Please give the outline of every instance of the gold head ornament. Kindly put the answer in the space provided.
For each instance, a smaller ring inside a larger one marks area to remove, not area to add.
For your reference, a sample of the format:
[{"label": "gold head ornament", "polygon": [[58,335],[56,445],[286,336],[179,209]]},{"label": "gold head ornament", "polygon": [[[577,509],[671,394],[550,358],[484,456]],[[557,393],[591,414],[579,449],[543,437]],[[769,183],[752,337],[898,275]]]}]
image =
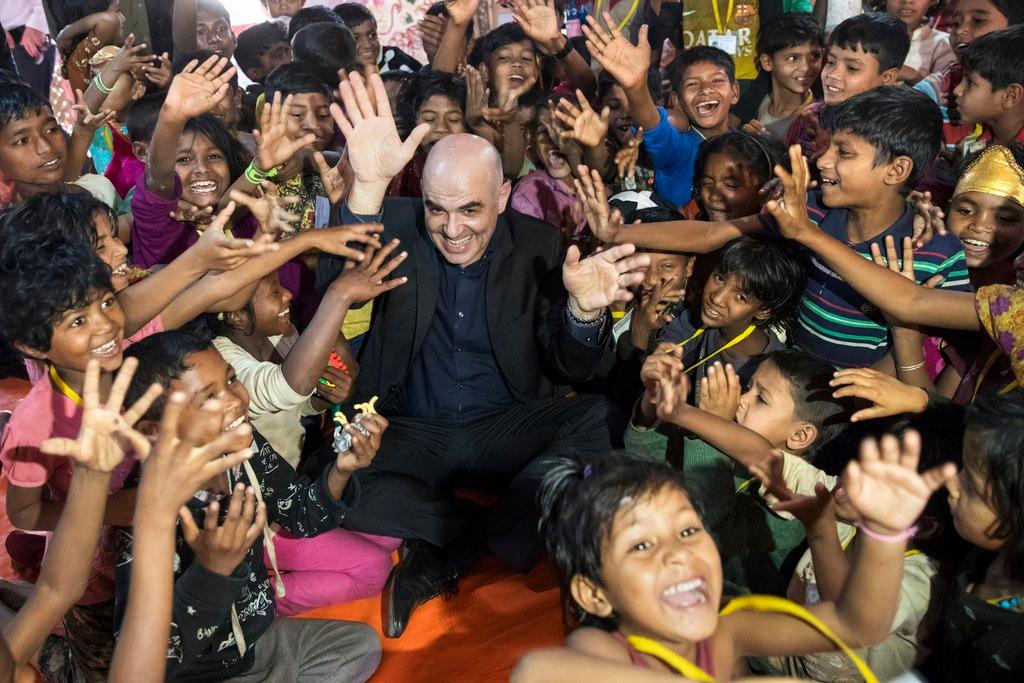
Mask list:
[{"label": "gold head ornament", "polygon": [[987,148],[967,169],[962,176],[956,188],[955,195],[971,192],[978,192],[1011,199],[1024,207],[1024,170],[1017,162],[1012,152],[1005,146],[995,145]]}]

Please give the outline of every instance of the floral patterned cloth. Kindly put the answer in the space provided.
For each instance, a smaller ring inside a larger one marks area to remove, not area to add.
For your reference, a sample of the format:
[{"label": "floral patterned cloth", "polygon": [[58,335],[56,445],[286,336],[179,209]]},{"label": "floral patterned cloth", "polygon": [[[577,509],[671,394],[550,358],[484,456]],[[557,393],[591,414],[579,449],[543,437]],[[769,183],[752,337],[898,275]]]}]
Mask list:
[{"label": "floral patterned cloth", "polygon": [[976,293],[976,308],[983,329],[1009,359],[1018,384],[1024,383],[1024,290],[1014,285],[994,285],[979,289]]}]

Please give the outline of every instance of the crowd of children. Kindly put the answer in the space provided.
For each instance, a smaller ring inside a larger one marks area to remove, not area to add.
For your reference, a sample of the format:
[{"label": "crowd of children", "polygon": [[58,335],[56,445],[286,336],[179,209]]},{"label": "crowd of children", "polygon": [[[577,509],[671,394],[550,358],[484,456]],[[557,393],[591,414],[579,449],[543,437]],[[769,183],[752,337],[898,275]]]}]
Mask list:
[{"label": "crowd of children", "polygon": [[[119,0],[44,3],[74,101],[73,127],[62,129],[48,95],[0,67],[0,362],[4,376],[24,380],[24,396],[0,420],[9,558],[17,577],[0,580],[0,681],[34,673],[47,681],[364,681],[376,672],[383,648],[369,624],[287,616],[382,593],[385,635],[400,637],[416,604],[443,594],[492,550],[522,572],[533,555],[455,523],[478,505],[431,498],[432,531],[406,517],[420,489],[472,487],[528,507],[510,526],[557,569],[567,636],[563,646],[526,652],[511,672],[512,681],[719,680],[757,676],[815,680],[1022,681],[1024,673],[1024,4],[1013,0],[882,0],[862,3],[649,0],[639,12],[589,14],[578,33],[559,0],[509,0],[513,21],[481,32],[481,0],[435,2],[418,26],[425,60],[380,40],[375,14],[363,4],[260,0],[269,20],[238,31],[220,0],[174,0],[170,25],[150,24],[146,43],[127,32]],[[434,557],[432,573],[410,597],[400,580],[415,558]],[[410,500],[380,500],[383,467],[406,479]],[[505,353],[523,343],[545,351],[539,367],[511,367]],[[402,463],[402,448],[438,457],[437,473]],[[510,462],[487,462],[466,439],[504,438],[486,447]],[[383,357],[406,326],[409,358]],[[544,416],[511,410],[547,398]],[[543,454],[512,466],[508,448]],[[508,301],[493,301],[491,285],[500,280]]]}]

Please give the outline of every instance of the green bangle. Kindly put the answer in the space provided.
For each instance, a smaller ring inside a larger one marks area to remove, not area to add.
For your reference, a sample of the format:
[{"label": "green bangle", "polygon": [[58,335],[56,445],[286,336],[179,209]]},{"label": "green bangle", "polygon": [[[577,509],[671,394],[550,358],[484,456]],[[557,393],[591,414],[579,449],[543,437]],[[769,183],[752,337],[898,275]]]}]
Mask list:
[{"label": "green bangle", "polygon": [[94,75],[93,82],[99,91],[104,94],[108,94],[112,92],[112,88],[106,87],[101,78],[100,72]]},{"label": "green bangle", "polygon": [[247,167],[244,172],[244,176],[248,182],[254,185],[259,185],[265,180],[275,178],[278,174],[278,170],[276,166],[268,172],[264,172],[255,165],[255,161],[252,161]]}]

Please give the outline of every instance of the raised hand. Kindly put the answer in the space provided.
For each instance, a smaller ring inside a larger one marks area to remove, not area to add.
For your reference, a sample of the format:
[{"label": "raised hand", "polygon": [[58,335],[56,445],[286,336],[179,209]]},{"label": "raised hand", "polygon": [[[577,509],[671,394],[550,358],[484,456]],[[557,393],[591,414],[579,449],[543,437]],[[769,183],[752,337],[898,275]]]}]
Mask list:
[{"label": "raised hand", "polygon": [[405,276],[389,280],[385,279],[407,258],[407,252],[403,251],[389,259],[390,255],[398,248],[400,242],[397,238],[392,240],[379,251],[369,247],[365,253],[366,257],[361,264],[349,263],[335,282],[331,284],[331,289],[337,289],[350,305],[371,300],[382,294],[406,283],[409,279]]},{"label": "raised hand", "polygon": [[230,576],[245,558],[255,540],[259,537],[266,525],[267,514],[265,503],[257,503],[253,489],[238,483],[231,497],[226,517],[222,524],[218,524],[220,505],[215,500],[206,509],[204,524],[200,531],[190,510],[183,505],[180,511],[181,527],[184,538],[195,554],[198,561],[209,571],[225,576]]},{"label": "raised hand", "polygon": [[689,390],[689,376],[682,372],[678,372],[673,375],[663,375],[658,379],[655,397],[656,415],[660,421],[672,423],[678,422],[681,411],[686,409]]},{"label": "raised hand", "polygon": [[639,159],[640,147],[643,141],[643,128],[639,127],[636,134],[631,137],[621,149],[616,152],[614,159],[617,171],[617,177],[621,179],[626,178],[632,178],[635,174],[637,164]]},{"label": "raised hand", "polygon": [[738,409],[741,391],[739,378],[731,364],[723,365],[717,361],[708,367],[705,380],[701,382],[698,400],[698,408],[730,421],[735,420]]},{"label": "raised hand", "polygon": [[944,212],[941,208],[933,204],[930,192],[912,191],[907,198],[907,202],[915,209],[915,217],[913,223],[912,241],[915,248],[920,248],[929,242],[937,235],[943,236],[947,234]]},{"label": "raised hand", "polygon": [[432,62],[441,42],[445,28],[446,18],[438,15],[424,15],[422,19],[417,23],[417,28],[424,50],[428,56],[428,60]]},{"label": "raised hand", "polygon": [[682,349],[668,343],[663,343],[658,345],[654,353],[649,354],[642,365],[640,377],[644,387],[644,391],[639,404],[642,415],[651,423],[655,420],[658,394],[658,381],[664,376],[673,381],[683,371],[682,356]]},{"label": "raised hand", "polygon": [[528,37],[549,53],[556,52],[561,46],[561,42],[564,38],[559,28],[553,0],[513,0],[511,6],[516,20]]},{"label": "raised hand", "polygon": [[480,71],[468,64],[465,68],[465,76],[467,91],[465,118],[468,125],[472,128],[477,128],[485,122],[484,111],[488,107],[489,91],[484,84]]},{"label": "raised hand", "polygon": [[[911,237],[904,237],[903,242],[903,256],[902,260],[897,257],[895,242],[893,236],[886,236],[885,241],[885,256],[881,254],[881,249],[877,243],[872,243],[870,247],[873,260],[876,264],[902,275],[911,281],[916,283],[916,276],[914,262],[914,250]],[[941,275],[934,275],[923,284],[927,287],[933,288],[939,285],[945,277]],[[899,320],[892,318],[883,312],[883,317],[891,327],[902,327]]]},{"label": "raised hand", "polygon": [[792,145],[789,150],[792,173],[788,172],[780,165],[776,165],[774,172],[783,185],[783,196],[781,200],[774,198],[767,201],[765,206],[779,225],[782,235],[790,239],[798,240],[802,234],[819,230],[807,217],[807,193],[811,185],[811,177],[807,159],[798,145]]},{"label": "raised hand", "polygon": [[[504,94],[497,106],[485,106],[482,110],[482,115],[485,121],[492,124],[498,124],[510,121],[518,115],[519,111],[518,102],[519,96],[519,92],[513,90]],[[484,93],[484,100],[489,102],[491,90],[487,88]]]},{"label": "raised hand", "polygon": [[630,333],[633,344],[636,348],[646,351],[648,347],[651,334],[661,329],[673,319],[670,309],[670,305],[676,303],[683,296],[684,290],[680,289],[672,289],[678,279],[674,276],[656,284],[650,292],[641,295],[640,303],[633,311],[630,321]]},{"label": "raised hand", "polygon": [[610,244],[615,242],[618,230],[623,224],[623,219],[620,211],[609,206],[603,179],[597,171],[580,164],[577,169],[578,173],[574,183],[579,198],[583,206],[583,210],[592,233],[601,243]]},{"label": "raised hand", "polygon": [[605,137],[608,131],[610,109],[606,106],[599,114],[592,108],[581,90],[577,89],[576,94],[579,103],[578,107],[567,99],[560,100],[557,107],[553,112],[555,117],[568,128],[563,135],[574,140],[585,147],[593,148],[604,143]]},{"label": "raised hand", "polygon": [[564,285],[568,293],[569,310],[577,319],[590,320],[597,318],[607,307],[616,302],[632,300],[633,295],[628,289],[642,282],[650,257],[645,254],[635,254],[636,248],[631,244],[622,244],[594,254],[581,261],[579,248],[574,245],[569,247],[562,269]]},{"label": "raised hand", "polygon": [[431,129],[430,124],[421,124],[415,128],[404,142],[399,137],[383,83],[379,75],[370,75],[368,91],[361,75],[354,73],[338,87],[345,111],[335,103],[330,106],[331,113],[345,138],[349,157],[357,182],[373,186],[386,186],[407,164],[424,138]]},{"label": "raised hand", "polygon": [[247,423],[227,432],[222,431],[224,407],[220,401],[212,399],[204,403],[185,427],[180,422],[188,400],[184,393],[176,392],[168,398],[160,423],[158,438],[144,464],[139,489],[139,508],[173,521],[178,516],[180,508],[205,484],[251,457],[251,428]]},{"label": "raised hand", "polygon": [[180,73],[173,78],[163,106],[165,112],[179,120],[186,120],[210,111],[226,96],[230,87],[230,80],[236,70],[226,58],[212,55],[200,65],[196,59],[189,62]]},{"label": "raised hand", "polygon": [[448,12],[449,18],[455,25],[464,27],[471,21],[476,14],[479,8],[480,0],[444,0],[445,6]]},{"label": "raised hand", "polygon": [[[388,421],[381,415],[375,413],[371,414],[364,414],[359,423],[358,427],[352,424],[347,425],[345,429],[351,436],[351,445],[348,451],[338,453],[335,466],[343,474],[350,474],[369,465],[379,450],[383,432],[388,428]],[[363,434],[359,427],[365,429],[370,435]]]},{"label": "raised hand", "polygon": [[383,230],[382,224],[358,224],[354,225],[336,226],[315,231],[316,246],[320,251],[360,262],[366,259],[364,252],[349,246],[349,242],[357,242],[377,249],[381,248],[379,235]]},{"label": "raised hand", "polygon": [[818,529],[827,530],[834,534],[836,521],[836,505],[832,494],[825,485],[819,482],[815,486],[814,495],[807,495],[797,494],[787,489],[788,497],[782,498],[775,492],[779,489],[770,489],[778,501],[771,505],[772,509],[779,512],[787,512],[802,523],[805,529],[810,530]]},{"label": "raised hand", "polygon": [[856,411],[851,417],[851,422],[873,419],[908,413],[916,414],[922,412],[928,407],[929,395],[924,389],[904,383],[894,377],[870,368],[851,368],[837,371],[829,385],[834,388],[833,397],[838,399],[852,397],[870,401],[873,406]]},{"label": "raised hand", "polygon": [[317,151],[313,155],[313,159],[317,167],[320,178],[328,198],[332,205],[337,205],[342,201],[347,193],[348,187],[342,172],[342,167],[343,159],[333,166],[327,162],[324,156],[321,152]]},{"label": "raised hand", "polygon": [[880,442],[866,438],[861,445],[859,460],[852,460],[845,469],[844,480],[849,504],[856,510],[864,524],[877,533],[895,535],[904,532],[919,518],[932,494],[958,473],[953,463],[946,463],[919,474],[917,470],[920,452],[920,435],[910,429],[904,436],[902,444],[892,435],[885,435]]},{"label": "raised hand", "polygon": [[648,28],[646,24],[642,25],[638,33],[638,44],[634,45],[621,32],[608,12],[604,12],[603,17],[606,28],[602,28],[597,20],[591,15],[586,18],[586,23],[582,28],[588,50],[592,57],[625,88],[638,87],[646,82],[647,73],[651,65],[651,48],[647,38]]},{"label": "raised hand", "polygon": [[266,103],[262,109],[259,129],[252,132],[258,143],[257,156],[257,165],[265,174],[290,161],[298,151],[315,142],[316,134],[309,133],[297,139],[292,139],[287,132],[287,113],[294,96],[290,94],[282,100],[281,93],[276,92],[271,103]]},{"label": "raised hand", "polygon": [[146,79],[150,81],[154,86],[160,89],[166,88],[169,84],[173,76],[172,71],[171,64],[168,53],[165,52],[153,60],[155,65],[151,64],[143,66],[142,69]]},{"label": "raised hand", "polygon": [[134,45],[135,38],[134,34],[130,34],[125,40],[120,52],[108,61],[101,69],[101,78],[106,86],[112,88],[121,75],[139,71],[151,65],[157,59],[152,55],[142,54],[147,47],[145,43]]},{"label": "raised hand", "polygon": [[75,95],[75,104],[71,107],[77,114],[74,126],[75,130],[84,134],[88,134],[91,138],[100,127],[115,120],[116,112],[110,109],[101,109],[95,113],[90,110],[86,102],[82,90],[76,88]]},{"label": "raised hand", "polygon": [[228,222],[236,206],[235,201],[230,201],[214,218],[202,232],[196,243],[190,250],[196,258],[200,259],[206,270],[226,271],[235,269],[251,258],[267,252],[280,249],[271,236],[262,235],[254,239],[248,239],[228,237],[225,231]]},{"label": "raised hand", "polygon": [[199,226],[203,226],[208,225],[213,219],[213,206],[200,208],[193,204],[182,199],[178,199],[175,209],[169,212],[169,216],[175,220],[189,223],[193,223]]},{"label": "raised hand", "polygon": [[229,196],[231,200],[247,208],[260,224],[260,231],[262,235],[270,236],[272,242],[282,235],[289,235],[296,232],[294,225],[301,217],[287,209],[299,201],[297,196],[281,197],[276,184],[265,181],[261,184],[262,194],[257,197],[238,190],[231,190]]},{"label": "raised hand", "polygon": [[82,396],[83,414],[79,433],[75,439],[55,437],[46,439],[41,445],[41,450],[50,455],[72,458],[80,466],[99,472],[110,472],[122,462],[128,449],[132,449],[141,461],[150,451],[148,439],[132,428],[163,390],[158,384],[151,385],[143,396],[122,414],[121,410],[124,397],[139,362],[134,358],[126,358],[113,382],[105,403],[101,401],[99,389],[100,363],[94,359],[87,363]]}]

